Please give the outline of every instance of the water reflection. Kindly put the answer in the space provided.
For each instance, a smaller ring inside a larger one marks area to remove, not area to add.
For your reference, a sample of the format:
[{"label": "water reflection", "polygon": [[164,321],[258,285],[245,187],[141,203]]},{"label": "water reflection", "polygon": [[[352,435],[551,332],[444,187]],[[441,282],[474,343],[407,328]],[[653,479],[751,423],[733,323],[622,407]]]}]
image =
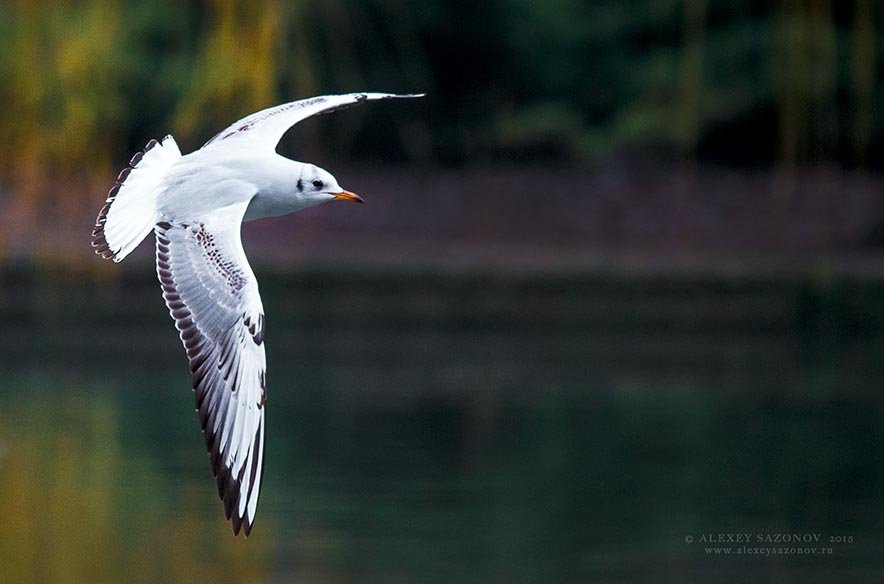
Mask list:
[{"label": "water reflection", "polygon": [[57,377],[48,377],[52,387],[28,387],[19,380],[3,397],[0,436],[5,451],[0,463],[0,519],[5,533],[0,550],[5,582],[171,582],[198,581],[237,582],[266,581],[266,539],[257,537],[245,548],[205,527],[215,523],[205,502],[208,489],[194,486],[187,473],[174,473],[163,467],[170,452],[175,457],[176,445],[157,435],[152,449],[130,448],[122,434],[128,432],[127,416],[143,417],[151,413],[127,411],[109,394],[95,393]]},{"label": "water reflection", "polygon": [[[217,498],[192,405],[183,358],[158,300],[156,318],[131,314],[123,323],[98,315],[38,320],[42,349],[21,350],[14,323],[0,337],[6,353],[0,388],[0,558],[5,582],[259,582],[299,580],[313,582],[540,582],[725,580],[724,576],[769,579],[781,574],[821,577],[851,573],[855,582],[875,567],[872,551],[884,544],[884,421],[879,394],[884,343],[874,336],[829,342],[802,334],[728,331],[653,332],[538,326],[501,326],[367,322],[354,327],[286,315],[282,308],[269,342],[270,385],[266,478],[255,530],[248,540],[232,538]],[[778,532],[796,530],[856,535],[855,544],[836,546],[832,558],[710,559],[684,541],[685,535],[725,531]],[[93,331],[94,343],[83,344],[77,331]],[[284,306],[269,293],[268,305]]]}]

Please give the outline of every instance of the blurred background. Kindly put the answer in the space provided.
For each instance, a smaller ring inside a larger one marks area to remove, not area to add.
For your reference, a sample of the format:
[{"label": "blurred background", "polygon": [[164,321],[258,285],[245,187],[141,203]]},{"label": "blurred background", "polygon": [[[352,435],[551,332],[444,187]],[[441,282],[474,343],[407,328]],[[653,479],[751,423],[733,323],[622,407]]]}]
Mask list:
[{"label": "blurred background", "polygon": [[[9,1],[0,3],[0,488],[0,562],[3,582],[730,582],[878,581],[884,537],[884,96],[884,6],[872,0],[411,1]],[[257,523],[250,539],[233,538],[219,505],[199,430],[184,356],[155,281],[152,238],[120,265],[100,261],[89,248],[91,227],[118,170],[150,139],[173,134],[184,152],[192,151],[232,121],[264,107],[313,95],[353,91],[428,92],[421,101],[370,104],[301,123],[282,140],[282,154],[324,166],[368,205],[328,205],[244,226],[244,244],[259,281],[268,318],[269,396],[266,467]],[[707,533],[812,533],[821,539],[797,555],[727,557],[700,542]]]}]

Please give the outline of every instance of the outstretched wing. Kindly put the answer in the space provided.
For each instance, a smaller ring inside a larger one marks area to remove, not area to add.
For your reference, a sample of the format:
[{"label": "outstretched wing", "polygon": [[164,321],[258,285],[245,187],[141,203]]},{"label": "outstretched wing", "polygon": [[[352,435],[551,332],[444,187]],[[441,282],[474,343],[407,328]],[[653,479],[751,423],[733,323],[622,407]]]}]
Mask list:
[{"label": "outstretched wing", "polygon": [[255,517],[262,473],[264,429],[265,379],[264,315],[256,280],[242,248],[240,236],[240,224],[248,202],[223,208],[198,221],[186,222],[160,221],[156,227],[157,271],[165,300],[187,352],[199,418],[211,457],[211,463],[227,518],[232,521],[233,532],[249,534]]},{"label": "outstretched wing", "polygon": [[209,140],[202,148],[229,140],[246,140],[261,144],[268,149],[274,150],[285,132],[298,122],[315,115],[329,113],[368,101],[388,99],[404,99],[421,97],[425,94],[352,93],[339,95],[320,96],[284,104],[262,110],[239,120]]}]

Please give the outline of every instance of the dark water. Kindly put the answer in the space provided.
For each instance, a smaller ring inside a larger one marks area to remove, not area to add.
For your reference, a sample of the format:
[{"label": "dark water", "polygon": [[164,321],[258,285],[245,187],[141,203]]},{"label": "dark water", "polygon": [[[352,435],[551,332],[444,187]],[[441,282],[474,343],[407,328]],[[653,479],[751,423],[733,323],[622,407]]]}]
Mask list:
[{"label": "dark water", "polygon": [[[780,582],[877,581],[884,577],[884,511],[884,338],[875,323],[863,325],[864,307],[811,293],[793,283],[607,282],[603,279],[404,275],[260,274],[268,318],[269,395],[265,478],[256,526],[250,539],[234,538],[221,512],[192,404],[185,361],[150,274],[125,272],[121,279],[66,287],[58,277],[16,273],[4,280],[0,412],[0,581],[7,582]],[[707,534],[751,534],[753,547],[782,550],[777,555],[715,555]],[[811,544],[757,543],[755,537],[811,537]]]}]

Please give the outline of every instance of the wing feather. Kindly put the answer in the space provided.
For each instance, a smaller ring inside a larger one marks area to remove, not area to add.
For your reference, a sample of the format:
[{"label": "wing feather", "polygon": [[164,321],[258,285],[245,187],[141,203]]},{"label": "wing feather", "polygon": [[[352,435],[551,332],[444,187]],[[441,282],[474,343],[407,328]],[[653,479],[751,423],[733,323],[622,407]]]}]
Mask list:
[{"label": "wing feather", "polygon": [[321,96],[287,103],[265,109],[240,119],[216,135],[205,144],[203,148],[232,140],[238,141],[243,140],[259,143],[274,151],[279,141],[287,130],[299,122],[315,115],[330,113],[369,101],[391,99],[405,99],[423,97],[423,94],[352,93],[348,94]]},{"label": "wing feather", "polygon": [[157,271],[166,303],[187,353],[195,396],[195,402],[221,499],[235,534],[249,534],[254,521],[260,487],[263,451],[266,358],[264,344],[255,342],[255,334],[263,335],[263,310],[256,281],[243,251],[239,234],[239,226],[248,203],[244,202],[222,209],[199,221],[183,222],[160,221],[155,228],[157,244]]}]

